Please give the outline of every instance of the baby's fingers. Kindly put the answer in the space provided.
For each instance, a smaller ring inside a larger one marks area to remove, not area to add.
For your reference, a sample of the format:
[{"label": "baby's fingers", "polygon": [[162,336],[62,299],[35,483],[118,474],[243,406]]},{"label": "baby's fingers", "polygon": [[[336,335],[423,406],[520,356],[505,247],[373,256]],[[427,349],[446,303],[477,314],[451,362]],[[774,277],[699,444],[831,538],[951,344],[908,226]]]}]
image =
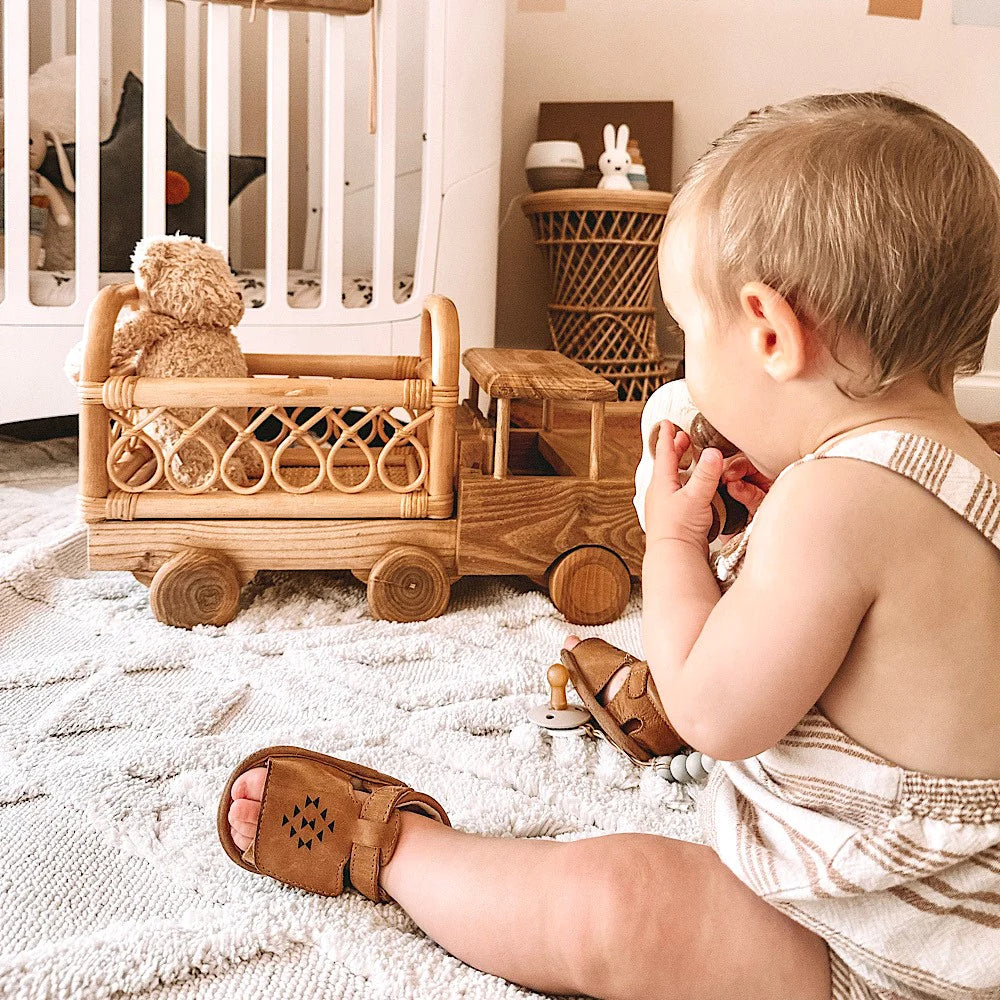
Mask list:
[{"label": "baby's fingers", "polygon": [[738,454],[725,460],[722,482],[727,484],[744,479],[766,492],[772,482],[760,472],[744,454]]},{"label": "baby's fingers", "polygon": [[707,507],[719,486],[723,465],[723,457],[720,450],[713,448],[708,448],[702,452],[685,488],[694,499],[703,502]]},{"label": "baby's fingers", "polygon": [[661,478],[675,491],[681,487],[678,471],[679,467],[678,455],[675,444],[678,431],[669,420],[662,420],[656,425],[654,456],[654,478]]},{"label": "baby's fingers", "polygon": [[766,495],[765,491],[746,480],[741,479],[727,484],[727,490],[732,498],[747,508],[751,515],[755,513]]}]

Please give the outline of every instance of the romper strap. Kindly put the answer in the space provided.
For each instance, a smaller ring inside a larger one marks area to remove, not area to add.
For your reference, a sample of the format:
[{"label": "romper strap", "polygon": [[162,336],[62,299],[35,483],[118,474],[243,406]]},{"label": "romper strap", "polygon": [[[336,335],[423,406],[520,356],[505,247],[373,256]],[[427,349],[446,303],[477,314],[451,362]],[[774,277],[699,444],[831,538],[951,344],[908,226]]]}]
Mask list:
[{"label": "romper strap", "polygon": [[805,458],[846,457],[867,461],[899,473],[927,489],[974,527],[1000,550],[1000,485],[973,463],[941,443],[920,435],[891,430],[878,430],[842,440],[824,450],[820,450]]}]

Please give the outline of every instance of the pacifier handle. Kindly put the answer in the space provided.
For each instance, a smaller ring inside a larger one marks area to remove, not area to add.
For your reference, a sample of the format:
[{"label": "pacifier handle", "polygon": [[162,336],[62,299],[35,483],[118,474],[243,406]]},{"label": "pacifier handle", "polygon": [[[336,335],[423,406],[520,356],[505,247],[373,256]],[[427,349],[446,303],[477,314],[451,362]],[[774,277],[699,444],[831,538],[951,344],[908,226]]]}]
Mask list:
[{"label": "pacifier handle", "polygon": [[555,711],[561,711],[567,709],[566,687],[569,681],[569,673],[566,667],[561,663],[554,663],[547,670],[547,680],[550,687],[550,696],[549,707]]}]

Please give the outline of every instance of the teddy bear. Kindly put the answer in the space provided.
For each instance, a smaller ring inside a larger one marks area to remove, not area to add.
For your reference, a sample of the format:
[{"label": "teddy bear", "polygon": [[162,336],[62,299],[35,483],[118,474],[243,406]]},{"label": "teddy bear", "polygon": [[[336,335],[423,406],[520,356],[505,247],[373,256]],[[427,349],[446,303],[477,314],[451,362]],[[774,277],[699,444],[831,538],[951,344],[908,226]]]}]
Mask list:
[{"label": "teddy bear", "polygon": [[[138,377],[196,377],[247,378],[247,364],[232,328],[242,320],[245,304],[225,258],[218,250],[194,237],[179,235],[154,238],[138,242],[131,263],[139,298],[138,307],[123,309],[115,326],[111,354],[111,370],[134,360]],[[209,447],[221,458],[238,433],[222,416],[214,416],[171,459],[168,478],[187,490],[202,488],[213,477],[214,463]],[[247,487],[259,481],[263,470],[260,455],[248,442],[232,455],[226,465],[226,473],[238,486]],[[165,415],[145,425],[144,433],[160,446],[164,456],[176,446],[185,428]],[[176,408],[169,411],[188,428],[204,415],[203,408]],[[65,370],[73,382],[78,380],[82,349],[81,343],[68,356]],[[229,407],[224,411],[237,426],[247,426],[247,410]]]}]

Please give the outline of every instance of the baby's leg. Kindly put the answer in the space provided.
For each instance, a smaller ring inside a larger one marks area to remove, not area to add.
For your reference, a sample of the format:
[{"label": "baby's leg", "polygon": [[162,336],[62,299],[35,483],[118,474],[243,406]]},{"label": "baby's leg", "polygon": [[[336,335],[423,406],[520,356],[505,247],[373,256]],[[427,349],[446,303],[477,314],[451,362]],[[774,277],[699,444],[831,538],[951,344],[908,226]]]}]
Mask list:
[{"label": "baby's leg", "polygon": [[[675,997],[691,1000],[829,1000],[831,993],[826,943],[756,897],[704,846],[647,834],[618,834],[568,842],[483,837],[446,827],[424,816],[403,811],[401,835],[391,861],[381,870],[381,885],[434,941],[469,965],[540,992],[632,999]],[[230,819],[234,840],[242,849],[251,841],[265,771],[256,768],[237,779]]]}]

